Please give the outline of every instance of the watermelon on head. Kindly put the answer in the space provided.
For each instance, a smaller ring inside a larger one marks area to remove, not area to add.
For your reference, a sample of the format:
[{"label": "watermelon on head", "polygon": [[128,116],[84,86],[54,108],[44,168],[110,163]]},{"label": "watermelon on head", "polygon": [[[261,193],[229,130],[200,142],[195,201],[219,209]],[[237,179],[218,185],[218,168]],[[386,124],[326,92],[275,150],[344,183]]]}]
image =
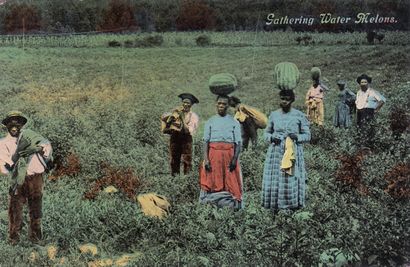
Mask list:
[{"label": "watermelon on head", "polygon": [[210,90],[213,94],[220,95],[227,95],[231,93],[235,90],[237,89],[238,83],[236,78],[233,74],[227,73],[220,73],[214,75],[210,77],[209,82],[209,86]]},{"label": "watermelon on head", "polygon": [[314,80],[319,80],[321,75],[321,70],[317,67],[313,67],[311,70],[311,78]]},{"label": "watermelon on head", "polygon": [[279,90],[291,90],[295,89],[299,82],[300,78],[300,73],[297,67],[294,63],[288,62],[281,62],[276,65],[274,69],[274,79],[276,80],[276,84]]}]

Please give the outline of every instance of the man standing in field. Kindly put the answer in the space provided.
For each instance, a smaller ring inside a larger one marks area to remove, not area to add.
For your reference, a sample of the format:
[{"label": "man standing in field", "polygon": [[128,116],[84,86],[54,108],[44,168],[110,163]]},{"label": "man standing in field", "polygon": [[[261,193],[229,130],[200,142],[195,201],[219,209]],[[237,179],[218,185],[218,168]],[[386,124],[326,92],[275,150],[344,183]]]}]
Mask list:
[{"label": "man standing in field", "polygon": [[357,92],[356,100],[357,120],[357,125],[360,130],[360,136],[358,141],[360,145],[365,147],[372,148],[374,145],[375,129],[375,125],[371,122],[374,118],[375,114],[379,112],[379,111],[386,101],[386,98],[377,91],[370,87],[370,85],[372,78],[365,74],[363,74],[356,78],[361,90]]},{"label": "man standing in field", "polygon": [[30,219],[29,232],[29,237],[32,242],[37,242],[42,239],[41,221],[42,211],[43,173],[48,169],[47,163],[52,161],[51,155],[52,149],[50,142],[39,134],[29,129],[22,129],[28,120],[20,111],[12,111],[2,120],[2,124],[7,127],[8,133],[6,137],[0,139],[0,168],[2,175],[11,175],[11,183],[9,191],[9,207],[8,211],[9,217],[9,242],[14,245],[19,241],[19,232],[21,228],[23,208],[24,203],[28,203]]},{"label": "man standing in field", "polygon": [[204,132],[204,161],[200,169],[200,202],[214,204],[220,207],[227,206],[235,209],[239,209],[243,207],[242,196],[243,198],[243,185],[241,171],[238,161],[242,143],[240,123],[227,113],[229,97],[222,95],[218,95],[216,104],[217,110],[217,114],[212,117],[206,122]]},{"label": "man standing in field", "polygon": [[375,114],[379,111],[386,101],[386,98],[368,85],[372,82],[372,78],[365,74],[361,74],[357,79],[357,83],[360,85],[360,89],[357,93],[356,101],[357,117],[357,124],[360,128],[367,122],[372,120]]},{"label": "man standing in field", "polygon": [[180,173],[180,166],[182,160],[184,174],[188,174],[192,168],[192,148],[193,136],[198,128],[199,118],[197,114],[191,111],[191,108],[193,104],[199,103],[198,99],[193,95],[189,93],[183,93],[178,96],[182,101],[182,106],[176,108],[168,118],[167,125],[168,126],[176,120],[178,120],[180,124],[179,128],[170,132],[170,156],[171,174],[174,176]]}]

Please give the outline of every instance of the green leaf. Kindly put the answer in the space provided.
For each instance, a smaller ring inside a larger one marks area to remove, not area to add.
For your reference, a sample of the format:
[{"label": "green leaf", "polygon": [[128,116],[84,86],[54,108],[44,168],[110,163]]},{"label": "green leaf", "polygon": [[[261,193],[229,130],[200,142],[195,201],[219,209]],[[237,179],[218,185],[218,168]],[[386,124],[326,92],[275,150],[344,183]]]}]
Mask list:
[{"label": "green leaf", "polygon": [[304,220],[310,219],[313,215],[313,213],[309,212],[299,212],[295,214],[294,213],[294,218],[301,221]]},{"label": "green leaf", "polygon": [[376,259],[378,256],[379,255],[372,255],[368,257],[367,261],[369,265],[373,263]]}]

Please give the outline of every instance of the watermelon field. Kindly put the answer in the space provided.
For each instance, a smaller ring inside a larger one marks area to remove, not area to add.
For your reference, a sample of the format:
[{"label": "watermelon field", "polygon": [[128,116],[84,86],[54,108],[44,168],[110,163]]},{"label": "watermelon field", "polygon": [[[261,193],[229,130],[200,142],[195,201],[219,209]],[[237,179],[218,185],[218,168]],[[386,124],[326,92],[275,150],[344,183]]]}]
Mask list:
[{"label": "watermelon field", "polygon": [[[364,33],[313,34],[307,43],[295,41],[299,34],[288,32],[237,32],[233,33],[191,32],[154,34],[164,39],[154,45],[139,45],[148,35],[105,35],[58,37],[0,37],[0,113],[3,117],[11,110],[20,110],[29,117],[28,127],[41,133],[52,141],[57,167],[46,179],[43,200],[43,242],[35,245],[28,240],[26,215],[19,244],[12,246],[7,241],[8,177],[1,176],[0,184],[0,266],[405,266],[410,263],[410,133],[409,128],[410,104],[410,36],[405,32],[387,32],[384,42],[368,45]],[[295,108],[305,111],[304,98],[310,84],[310,69],[315,66],[321,68],[323,80],[330,88],[325,101],[325,124],[323,128],[311,127],[312,141],[304,147],[308,181],[307,207],[295,212],[282,211],[275,215],[261,207],[262,170],[268,144],[263,141],[263,131],[259,130],[258,148],[243,152],[240,157],[244,180],[245,208],[237,212],[198,204],[199,190],[198,167],[202,158],[202,138],[204,123],[216,112],[215,97],[208,89],[210,75],[227,71],[237,76],[240,86],[234,94],[246,104],[257,108],[267,114],[279,107],[278,93],[273,76],[274,65],[284,61],[294,62],[302,75],[296,91]],[[356,77],[364,72],[373,77],[373,87],[388,99],[375,120],[376,131],[370,153],[360,150],[358,133],[355,128],[338,130],[332,126],[332,118],[337,97],[337,80],[344,79],[351,90],[357,92]],[[160,132],[160,115],[180,104],[177,94],[191,92],[201,101],[192,108],[200,116],[200,126],[193,143],[193,173],[171,177],[168,162],[168,137]],[[153,192],[166,197],[171,205],[168,215],[162,219],[145,216],[136,200],[136,195]],[[98,251],[83,254],[78,247],[85,244],[93,244]],[[202,34],[211,42],[198,46],[195,39]],[[102,189],[112,184],[120,191],[106,194]],[[108,46],[116,41],[120,46]]]}]

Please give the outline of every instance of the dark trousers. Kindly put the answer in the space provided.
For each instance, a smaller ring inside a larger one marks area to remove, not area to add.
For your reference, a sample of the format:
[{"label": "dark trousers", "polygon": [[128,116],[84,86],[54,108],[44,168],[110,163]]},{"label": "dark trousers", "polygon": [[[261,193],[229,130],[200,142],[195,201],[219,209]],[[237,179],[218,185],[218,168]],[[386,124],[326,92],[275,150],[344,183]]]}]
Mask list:
[{"label": "dark trousers", "polygon": [[26,176],[24,183],[16,188],[15,192],[10,192],[8,215],[9,215],[9,238],[11,242],[17,242],[19,239],[19,233],[22,227],[23,205],[28,202],[30,220],[29,231],[29,239],[35,242],[41,240],[42,236],[41,226],[42,208],[42,202],[43,180],[42,174],[33,174],[35,175]]},{"label": "dark trousers", "polygon": [[362,109],[358,109],[357,112],[357,124],[359,127],[363,127],[365,123],[366,123],[370,121],[374,118],[374,109],[370,108],[364,108]]},{"label": "dark trousers", "polygon": [[243,149],[247,149],[249,144],[249,140],[253,141],[252,142],[253,147],[255,147],[257,143],[257,128],[255,123],[253,119],[248,117],[245,120],[242,124],[241,122],[241,132],[243,147]]},{"label": "dark trousers", "polygon": [[189,134],[177,133],[171,134],[170,143],[170,155],[171,175],[175,175],[180,173],[180,166],[182,160],[184,170],[184,174],[188,174],[192,168],[192,136]]},{"label": "dark trousers", "polygon": [[358,145],[367,147],[372,148],[374,145],[375,129],[373,123],[371,122],[374,118],[374,109],[369,108],[365,108],[363,109],[357,110],[357,125],[359,128],[359,136]]}]

